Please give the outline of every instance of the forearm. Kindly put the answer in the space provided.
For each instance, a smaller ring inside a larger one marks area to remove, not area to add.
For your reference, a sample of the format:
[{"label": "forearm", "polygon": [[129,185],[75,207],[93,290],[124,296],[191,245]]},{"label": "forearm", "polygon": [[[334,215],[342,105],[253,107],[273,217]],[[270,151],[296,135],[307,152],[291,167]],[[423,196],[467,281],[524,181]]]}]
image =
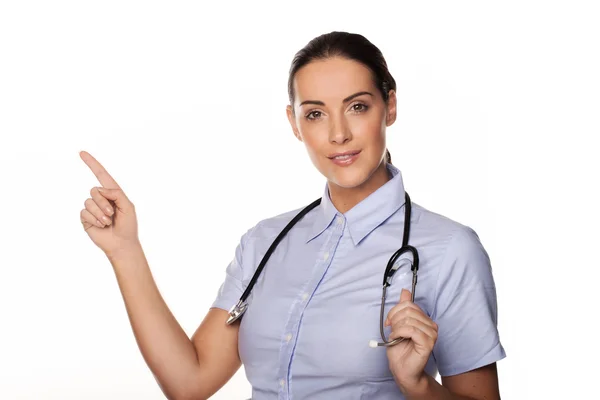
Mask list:
[{"label": "forearm", "polygon": [[188,392],[194,385],[194,378],[197,374],[199,367],[196,351],[192,343],[167,306],[158,289],[152,275],[141,245],[109,258],[114,270],[136,341],[147,364],[164,392],[170,396],[176,397],[176,393]]},{"label": "forearm", "polygon": [[477,399],[452,393],[446,388],[440,384],[432,377],[425,372],[420,382],[413,386],[408,388],[400,386],[403,393],[407,400],[477,400]]}]

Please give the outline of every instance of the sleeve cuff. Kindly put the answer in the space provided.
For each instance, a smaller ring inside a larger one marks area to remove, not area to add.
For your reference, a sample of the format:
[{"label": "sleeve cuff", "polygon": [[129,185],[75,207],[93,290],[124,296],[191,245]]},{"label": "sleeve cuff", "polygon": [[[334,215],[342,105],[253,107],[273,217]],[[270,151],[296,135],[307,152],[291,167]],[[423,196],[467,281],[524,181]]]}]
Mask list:
[{"label": "sleeve cuff", "polygon": [[503,359],[506,357],[506,353],[501,343],[498,343],[497,345],[480,358],[472,361],[462,362],[446,367],[438,366],[440,376],[451,376],[461,374],[493,363]]}]

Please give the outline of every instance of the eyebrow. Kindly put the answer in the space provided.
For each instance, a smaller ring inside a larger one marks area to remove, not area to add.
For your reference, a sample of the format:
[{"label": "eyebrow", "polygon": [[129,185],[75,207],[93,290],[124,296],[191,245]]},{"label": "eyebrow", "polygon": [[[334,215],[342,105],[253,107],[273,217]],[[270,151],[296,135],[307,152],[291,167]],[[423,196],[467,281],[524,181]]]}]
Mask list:
[{"label": "eyebrow", "polygon": [[[347,97],[343,100],[343,104],[344,103],[348,102],[357,97],[363,95],[369,95],[373,97],[373,94],[369,92],[365,91],[361,91],[351,95]],[[302,102],[299,106],[301,107],[302,105],[309,104],[324,106],[325,104],[324,102],[317,100],[307,100]]]}]

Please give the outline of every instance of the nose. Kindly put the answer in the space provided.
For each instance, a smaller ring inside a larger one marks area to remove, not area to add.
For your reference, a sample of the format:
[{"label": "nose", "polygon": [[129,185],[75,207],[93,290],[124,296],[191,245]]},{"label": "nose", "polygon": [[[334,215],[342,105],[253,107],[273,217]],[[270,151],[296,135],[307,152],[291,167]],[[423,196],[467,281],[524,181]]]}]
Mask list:
[{"label": "nose", "polygon": [[345,117],[342,115],[330,119],[331,122],[330,126],[329,137],[329,142],[337,144],[342,144],[347,142],[351,140],[352,136],[351,130],[347,122]]}]

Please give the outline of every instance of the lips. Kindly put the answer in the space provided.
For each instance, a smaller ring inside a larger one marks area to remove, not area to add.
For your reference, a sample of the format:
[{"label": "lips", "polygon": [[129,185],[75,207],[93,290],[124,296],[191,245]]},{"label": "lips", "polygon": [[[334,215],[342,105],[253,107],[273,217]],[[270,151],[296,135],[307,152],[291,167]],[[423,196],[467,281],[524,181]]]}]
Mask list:
[{"label": "lips", "polygon": [[344,167],[352,164],[356,161],[359,156],[360,150],[354,150],[338,153],[329,154],[328,158],[335,164],[339,166]]},{"label": "lips", "polygon": [[352,156],[356,155],[360,153],[360,150],[350,150],[352,151],[348,151],[339,153],[334,153],[329,155],[328,158],[333,159],[347,159]]}]

